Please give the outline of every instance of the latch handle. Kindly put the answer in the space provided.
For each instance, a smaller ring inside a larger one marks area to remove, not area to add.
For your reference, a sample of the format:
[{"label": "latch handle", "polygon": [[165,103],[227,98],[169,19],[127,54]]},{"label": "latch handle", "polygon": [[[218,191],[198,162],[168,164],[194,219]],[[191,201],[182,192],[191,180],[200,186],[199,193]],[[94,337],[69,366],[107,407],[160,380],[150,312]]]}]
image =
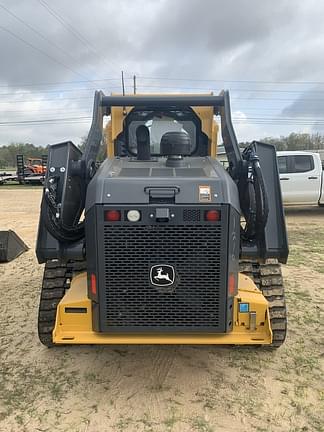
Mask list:
[{"label": "latch handle", "polygon": [[174,187],[167,187],[159,186],[153,187],[149,186],[151,187],[146,187],[144,188],[144,192],[150,196],[150,198],[156,199],[158,198],[165,199],[170,198],[174,198],[176,194],[180,193],[180,188],[176,186]]}]

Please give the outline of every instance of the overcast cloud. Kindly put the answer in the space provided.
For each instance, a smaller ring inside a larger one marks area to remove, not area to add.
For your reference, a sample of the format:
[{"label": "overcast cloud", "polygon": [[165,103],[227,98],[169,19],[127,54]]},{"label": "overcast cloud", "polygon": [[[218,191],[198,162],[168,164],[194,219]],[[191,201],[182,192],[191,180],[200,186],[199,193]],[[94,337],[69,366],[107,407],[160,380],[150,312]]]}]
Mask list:
[{"label": "overcast cloud", "polygon": [[[94,88],[102,89],[106,93],[120,91],[120,70],[129,78],[136,74],[139,92],[218,92],[225,87],[231,91],[234,123],[239,140],[259,139],[265,136],[279,136],[294,131],[323,132],[324,116],[324,28],[323,24],[324,2],[312,0],[305,1],[283,0],[276,2],[268,0],[144,0],[81,0],[75,1],[51,0],[0,0],[0,44],[1,56],[0,79],[0,145],[15,141],[29,142],[44,145],[70,139],[77,143],[89,128]],[[132,91],[132,80],[126,81],[128,91]]]}]

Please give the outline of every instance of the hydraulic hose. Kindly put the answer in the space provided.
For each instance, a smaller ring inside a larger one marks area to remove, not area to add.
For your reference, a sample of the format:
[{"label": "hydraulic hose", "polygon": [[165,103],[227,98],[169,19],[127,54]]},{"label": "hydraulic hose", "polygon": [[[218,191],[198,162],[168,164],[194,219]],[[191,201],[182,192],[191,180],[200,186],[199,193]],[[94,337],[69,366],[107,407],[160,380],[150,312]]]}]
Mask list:
[{"label": "hydraulic hose", "polygon": [[253,240],[262,235],[267,222],[269,210],[268,199],[263,178],[258,156],[256,154],[254,145],[253,143],[245,149],[242,154],[243,162],[243,167],[241,177],[239,181],[239,189],[241,206],[244,218],[245,218],[245,225],[242,229],[242,235],[245,240]]},{"label": "hydraulic hose", "polygon": [[58,193],[57,180],[55,177],[49,177],[46,181],[44,188],[43,201],[42,199],[41,212],[42,218],[47,229],[52,236],[61,242],[72,242],[80,240],[84,237],[84,221],[78,222],[71,226],[66,226],[63,222],[61,217],[60,204],[57,198]]}]

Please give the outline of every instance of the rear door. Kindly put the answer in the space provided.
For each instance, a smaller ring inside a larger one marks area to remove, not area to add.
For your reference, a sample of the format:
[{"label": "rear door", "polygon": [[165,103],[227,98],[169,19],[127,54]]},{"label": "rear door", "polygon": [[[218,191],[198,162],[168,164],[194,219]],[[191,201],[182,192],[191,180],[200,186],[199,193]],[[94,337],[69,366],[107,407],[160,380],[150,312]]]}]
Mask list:
[{"label": "rear door", "polygon": [[278,156],[278,163],[280,175],[280,180],[284,204],[314,204],[318,202],[319,196],[321,178],[314,160],[313,154],[300,154],[298,155],[286,155]]}]

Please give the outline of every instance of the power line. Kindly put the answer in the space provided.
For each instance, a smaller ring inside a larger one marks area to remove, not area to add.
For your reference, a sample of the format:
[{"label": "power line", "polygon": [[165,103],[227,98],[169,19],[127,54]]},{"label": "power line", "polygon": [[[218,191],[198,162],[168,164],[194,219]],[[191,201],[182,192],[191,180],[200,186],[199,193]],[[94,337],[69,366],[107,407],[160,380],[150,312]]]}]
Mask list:
[{"label": "power line", "polygon": [[67,123],[83,121],[89,122],[92,118],[88,116],[83,116],[85,117],[76,117],[62,118],[46,119],[30,120],[12,121],[8,121],[0,122],[0,126],[21,125],[25,125],[44,124],[57,124],[58,122],[63,123]]},{"label": "power line", "polygon": [[[83,80],[63,81],[52,82],[42,83],[26,83],[22,84],[10,85],[10,88],[34,87],[42,86],[57,85],[65,85],[87,83],[97,82],[116,81],[120,81],[120,78],[107,78],[103,79]],[[0,85],[0,88],[4,88],[9,87],[8,85]],[[130,80],[133,78],[128,77],[124,79],[126,80]]]},{"label": "power line", "polygon": [[[272,89],[264,89],[242,88],[229,88],[230,92],[239,92],[262,93],[291,93],[300,94],[304,92],[304,90],[294,90]],[[143,85],[143,84],[138,87],[147,88],[163,88],[170,89],[168,88],[183,90],[205,90],[209,92],[214,90],[213,88],[207,87],[185,87],[173,86]],[[324,90],[307,90],[307,93],[323,94]]]},{"label": "power line", "polygon": [[[38,109],[34,109],[32,110],[28,109],[28,113],[34,112],[39,113],[48,112],[57,113],[59,114],[69,112],[69,113],[74,112],[74,113],[79,115],[87,111],[91,112],[92,111],[92,107],[88,106],[86,107],[79,107],[70,109],[63,107],[65,108]],[[15,113],[16,114],[22,113],[26,114],[26,109],[24,110],[9,110],[1,111],[0,109],[0,114],[3,115]],[[77,108],[79,108],[79,111],[76,111]]]},{"label": "power line", "polygon": [[[98,87],[85,87],[79,88],[56,89],[40,91],[29,92],[28,94],[34,94],[41,93],[39,94],[54,93],[58,93],[84,91],[96,90]],[[269,90],[237,89],[231,89],[230,88],[231,92],[236,92],[263,93],[295,93],[301,96],[302,92],[301,91],[293,90]],[[174,87],[156,86],[142,85],[139,87],[146,88],[170,88],[182,90],[202,90],[211,91],[211,89],[199,87]],[[0,96],[8,96],[13,95],[26,94],[25,90],[20,92],[0,93]],[[324,90],[322,91],[309,90],[307,93],[324,94]],[[109,86],[109,89],[117,89],[121,87],[116,85],[117,86]]]},{"label": "power line", "polygon": [[[0,100],[0,104],[3,103],[12,103],[33,102],[56,101],[58,102],[68,100],[80,100],[85,99],[89,100],[93,98],[89,97],[85,97],[80,96],[80,97],[63,98],[59,98],[37,99],[29,99],[5,101]],[[277,98],[257,97],[232,97],[231,100],[244,100],[248,102],[261,101],[274,102],[278,101],[295,102],[296,100],[297,99],[287,98]],[[305,98],[302,102],[309,101],[324,102],[324,98]]]},{"label": "power line", "polygon": [[8,29],[0,25],[0,29],[5,32],[6,32],[16,39],[33,49],[38,52],[45,56],[54,62],[64,67],[69,70],[75,74],[80,76],[80,77],[84,78],[81,74],[75,71],[71,68],[62,62],[56,59],[41,49],[28,42]]},{"label": "power line", "polygon": [[[30,25],[25,21],[7,8],[4,5],[0,4],[0,7],[4,10],[10,15],[20,22],[30,30],[48,43],[53,46],[58,50],[62,52],[67,56],[71,58],[72,60],[77,62],[78,60],[74,57],[67,51],[45,36],[40,32]],[[74,72],[86,79],[88,78],[84,76],[83,75],[78,73],[79,72]]]},{"label": "power line", "polygon": [[[62,26],[76,37],[81,43],[85,45],[97,56],[101,57],[106,65],[111,69],[111,65],[107,63],[105,59],[89,41],[76,29],[65,19],[59,13],[49,6],[47,2],[44,0],[38,0],[38,1],[56,20],[60,22]],[[110,63],[114,63],[116,62],[112,62]]]},{"label": "power line", "polygon": [[[307,125],[324,125],[324,120],[311,120],[307,118],[301,118],[297,119],[289,117],[276,118],[272,117],[264,117],[260,116],[256,117],[235,117],[234,115],[233,120],[234,122],[252,124],[284,124]],[[60,122],[65,123],[65,122],[86,121],[90,121],[92,117],[90,116],[76,116],[74,117],[46,118],[31,120],[4,121],[0,122],[0,125],[23,125],[44,123],[48,124]]]},{"label": "power line", "polygon": [[[232,100],[242,100],[253,101],[257,100],[272,101],[280,101],[293,102],[298,101],[297,99],[287,98],[276,98],[258,97],[233,97]],[[315,101],[320,102],[324,102],[324,99],[322,98],[303,98],[301,103],[303,103],[305,101],[310,101],[314,102]]]},{"label": "power line", "polygon": [[[56,89],[40,91],[30,92],[26,93],[26,91],[19,92],[0,93],[0,97],[5,96],[10,96],[25,95],[27,94],[28,96],[31,95],[54,93],[78,92],[83,91],[92,91],[97,90],[97,87],[89,87],[87,88],[78,88],[60,89]],[[120,89],[120,86],[109,86],[109,89]]]},{"label": "power line", "polygon": [[206,79],[188,78],[166,77],[152,77],[137,75],[137,78],[144,79],[144,80],[175,81],[210,82],[233,83],[242,83],[265,84],[286,84],[291,85],[295,84],[302,85],[319,85],[324,84],[324,81],[306,81],[308,80],[300,81],[285,81],[275,80],[271,81],[261,80],[239,80],[217,79]]},{"label": "power line", "polygon": [[18,103],[37,102],[57,101],[56,102],[71,100],[83,100],[81,99],[88,100],[93,100],[93,98],[91,97],[74,97],[70,98],[57,98],[39,99],[29,100],[27,99],[11,101],[4,101],[0,100],[0,104],[11,103]]},{"label": "power line", "polygon": [[[22,83],[18,84],[10,85],[10,88],[37,87],[41,86],[64,85],[70,85],[88,83],[112,81],[120,81],[119,77],[115,78],[89,79],[80,80],[62,81],[51,82],[29,83]],[[229,82],[236,83],[241,81],[229,80],[213,80],[173,78],[164,78],[146,77],[142,77],[137,75],[136,78],[155,80],[187,81],[216,82],[224,83]],[[307,85],[316,84],[324,84],[324,82],[307,81],[299,82],[286,82],[272,81],[274,82],[266,81],[255,81],[249,80],[241,82],[245,82],[257,84],[261,83],[276,84],[280,83],[289,84],[303,84]],[[257,89],[244,89],[236,88],[234,89],[230,89],[230,91],[239,91],[272,92],[294,92],[298,93],[300,91],[296,90],[264,89],[265,90]],[[213,89],[209,87],[178,87],[177,85],[176,89],[200,89],[210,91]],[[129,77],[124,77],[125,81],[133,81],[133,76],[127,76]],[[322,91],[311,90],[307,90],[307,92],[318,93]],[[144,84],[139,87],[147,88],[153,86],[146,85]],[[8,87],[8,85],[0,85],[0,88],[4,88]],[[171,88],[164,86],[160,86],[157,88]],[[304,90],[300,90],[301,93]]]},{"label": "power line", "polygon": [[57,12],[52,9],[45,0],[38,0],[38,1],[56,20],[60,22],[63,27],[75,36],[82,44],[87,45],[88,45],[88,41],[84,38],[78,30],[77,30],[69,23]]},{"label": "power line", "polygon": [[[137,87],[142,88],[152,88],[167,89],[188,90],[205,90],[209,92],[214,90],[209,88],[195,87],[189,87],[169,86],[147,85],[140,85]],[[293,101],[297,100],[292,98],[286,99],[278,98],[260,97],[256,97],[253,96],[249,97],[231,97],[232,100],[246,99],[249,100],[272,100],[289,101]],[[313,99],[303,99],[303,101],[306,100],[321,100],[320,98],[316,99],[317,98]],[[242,90],[234,89],[230,90],[233,91],[240,91]],[[244,90],[246,91],[253,92],[253,90]],[[314,92],[317,94],[320,92]],[[298,93],[301,94],[301,92]]]},{"label": "power line", "polygon": [[243,119],[239,119],[241,118],[235,119],[234,117],[233,121],[235,122],[248,123],[253,123],[257,124],[258,123],[262,123],[267,124],[267,123],[279,125],[283,124],[308,125],[314,125],[319,124],[324,125],[324,123],[322,120],[314,121],[308,121],[288,120],[283,120],[279,122],[277,119],[271,120],[272,119],[267,119],[261,120],[263,119],[250,120],[249,118]]},{"label": "power line", "polygon": [[[51,125],[55,125],[66,124],[64,125],[73,124],[89,124],[89,121],[81,120],[77,121],[63,122],[62,121],[46,123],[48,122],[35,123],[31,125],[34,127],[37,126],[45,126],[47,127]],[[0,123],[0,127],[18,127],[22,126],[25,127],[29,125],[27,124],[16,123],[7,124]]]}]

